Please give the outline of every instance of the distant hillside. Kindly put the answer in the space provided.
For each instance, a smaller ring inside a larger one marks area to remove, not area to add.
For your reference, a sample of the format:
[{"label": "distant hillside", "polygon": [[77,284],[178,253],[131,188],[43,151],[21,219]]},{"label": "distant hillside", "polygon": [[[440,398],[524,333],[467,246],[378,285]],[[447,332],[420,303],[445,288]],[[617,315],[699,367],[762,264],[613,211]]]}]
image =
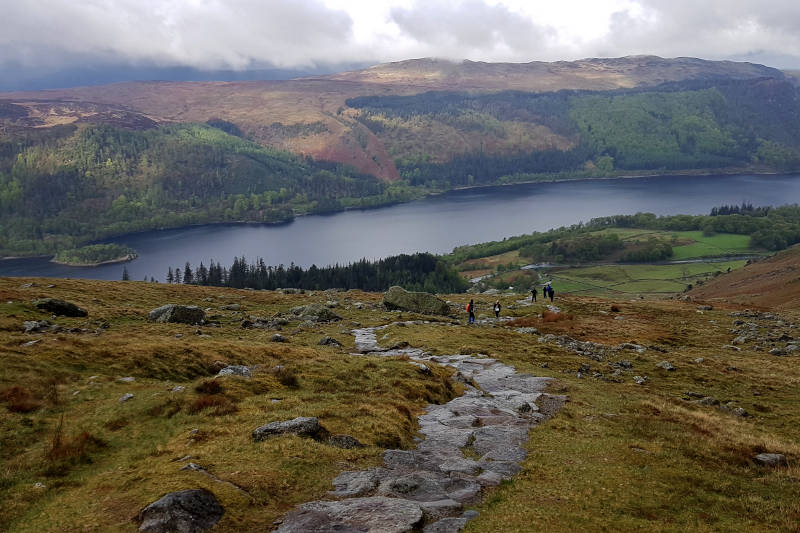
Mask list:
[{"label": "distant hillside", "polygon": [[332,76],[284,81],[236,82],[140,82],[59,90],[0,94],[0,224],[9,231],[0,236],[0,256],[51,253],[92,240],[131,231],[215,221],[275,222],[301,214],[389,204],[460,186],[540,180],[645,174],[731,172],[785,172],[800,169],[800,93],[794,79],[777,70],[754,64],[640,56],[552,63],[498,64],[413,60]]},{"label": "distant hillside", "polygon": [[[767,78],[789,83],[790,78],[776,69],[748,63],[718,62],[689,58],[667,59],[650,56],[634,56],[614,59],[589,59],[571,62],[534,62],[521,64],[464,62],[458,63],[432,59],[409,60],[336,75],[285,81],[222,82],[138,82],[59,90],[0,94],[0,117],[5,131],[11,133],[19,128],[51,126],[75,123],[99,123],[138,129],[173,122],[203,122],[220,119],[233,123],[249,138],[260,144],[354,166],[360,170],[386,180],[399,178],[393,149],[355,119],[361,115],[346,104],[346,99],[361,96],[409,96],[432,90],[492,92],[512,90],[538,93],[565,90],[600,91],[639,87],[653,87],[663,83],[692,80],[750,80]],[[564,149],[575,143],[574,139],[563,139],[538,122],[529,125],[508,124],[489,133],[484,150],[490,153],[512,150],[528,151],[546,148]],[[471,151],[476,143],[468,138],[473,129],[468,125],[437,131],[452,147],[450,155]]]},{"label": "distant hillside", "polygon": [[659,85],[666,82],[690,80],[775,78],[780,80],[785,76],[777,69],[750,63],[683,58],[667,59],[655,56],[630,56],[619,58],[592,58],[573,61],[514,63],[492,63],[468,61],[458,62],[428,58],[408,60],[378,65],[367,69],[324,76],[324,79],[387,85],[408,85],[433,90],[512,90],[542,92],[556,91],[564,89],[605,90]]},{"label": "distant hillside", "polygon": [[800,244],[781,252],[769,259],[752,263],[736,271],[726,274],[692,290],[689,294],[693,299],[712,302],[717,301],[765,308],[784,309],[795,309],[800,301]]}]

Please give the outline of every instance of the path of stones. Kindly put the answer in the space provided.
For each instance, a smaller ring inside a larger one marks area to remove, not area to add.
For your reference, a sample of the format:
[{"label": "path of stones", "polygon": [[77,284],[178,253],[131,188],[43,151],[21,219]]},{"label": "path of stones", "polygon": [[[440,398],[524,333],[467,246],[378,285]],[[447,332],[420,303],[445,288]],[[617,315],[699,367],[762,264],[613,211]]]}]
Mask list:
[{"label": "path of stones", "polygon": [[[478,512],[462,510],[465,504],[478,503],[482,488],[495,486],[519,472],[527,451],[523,448],[530,428],[553,415],[566,401],[565,397],[543,393],[549,378],[517,374],[514,368],[487,357],[466,355],[434,356],[417,349],[383,350],[377,345],[376,332],[391,325],[353,330],[358,354],[388,356],[407,355],[423,372],[431,362],[454,367],[457,371],[456,378],[466,384],[465,394],[443,405],[430,405],[425,413],[418,418],[423,438],[415,450],[385,450],[382,467],[363,471],[342,472],[333,482],[335,489],[328,494],[339,499],[304,503],[286,516],[278,529],[278,533],[362,533],[397,533],[422,530],[426,533],[459,532]],[[412,326],[422,322],[405,322]]]}]

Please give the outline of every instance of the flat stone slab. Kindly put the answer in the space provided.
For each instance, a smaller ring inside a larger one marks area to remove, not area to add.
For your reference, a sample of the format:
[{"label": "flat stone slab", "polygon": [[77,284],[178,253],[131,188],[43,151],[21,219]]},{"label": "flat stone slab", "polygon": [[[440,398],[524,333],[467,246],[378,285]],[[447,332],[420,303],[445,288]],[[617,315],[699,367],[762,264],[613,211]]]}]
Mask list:
[{"label": "flat stone slab", "polygon": [[323,533],[344,532],[405,533],[420,527],[423,520],[423,510],[419,503],[403,499],[377,496],[364,498],[355,498],[338,501],[318,501],[301,504],[298,508],[287,515],[277,531],[279,533]]}]

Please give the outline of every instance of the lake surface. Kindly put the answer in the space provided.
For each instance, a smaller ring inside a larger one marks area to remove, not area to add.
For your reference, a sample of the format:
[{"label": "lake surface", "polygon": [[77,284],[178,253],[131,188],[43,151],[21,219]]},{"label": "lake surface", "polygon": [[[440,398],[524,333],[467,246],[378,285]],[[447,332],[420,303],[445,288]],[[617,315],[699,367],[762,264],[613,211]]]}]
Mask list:
[{"label": "lake surface", "polygon": [[[456,246],[481,242],[569,225],[603,216],[651,212],[659,215],[678,214],[706,214],[715,206],[747,202],[757,206],[800,203],[800,176],[690,176],[558,182],[460,190],[410,203],[383,208],[304,217],[283,225],[249,225],[239,224],[209,225],[128,235],[106,241],[126,244],[137,250],[139,258],[125,264],[133,281],[153,277],[163,282],[168,267],[183,267],[188,260],[194,267],[213,260],[229,267],[235,256],[244,256],[251,260],[261,257],[269,265],[294,263],[304,267],[314,264],[319,266],[421,251],[440,253],[449,252]],[[73,277],[120,280],[123,264],[81,268],[53,264],[44,259],[0,260],[0,276]]]}]

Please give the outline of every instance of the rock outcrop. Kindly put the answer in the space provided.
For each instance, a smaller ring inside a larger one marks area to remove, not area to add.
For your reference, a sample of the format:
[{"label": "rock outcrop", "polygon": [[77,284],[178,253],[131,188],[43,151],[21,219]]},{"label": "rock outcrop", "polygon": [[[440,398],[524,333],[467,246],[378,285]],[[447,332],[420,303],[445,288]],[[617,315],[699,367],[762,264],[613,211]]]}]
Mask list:
[{"label": "rock outcrop", "polygon": [[298,417],[294,419],[286,421],[273,422],[255,429],[252,433],[253,440],[257,441],[261,441],[271,437],[289,434],[312,438],[319,440],[327,435],[327,431],[320,424],[316,417]]},{"label": "rock outcrop", "polygon": [[155,322],[168,323],[202,324],[205,320],[205,314],[204,310],[196,306],[188,306],[173,304],[168,304],[152,310],[148,315],[147,320]]},{"label": "rock outcrop", "polygon": [[146,507],[139,513],[140,526],[139,531],[162,533],[198,533],[210,529],[220,520],[224,513],[224,509],[211,492],[203,489],[194,489],[169,493]]},{"label": "rock outcrop", "polygon": [[392,286],[384,295],[383,303],[386,308],[392,310],[401,310],[423,314],[446,315],[450,315],[450,306],[444,301],[432,294],[423,292],[410,292],[398,286]]},{"label": "rock outcrop", "polygon": [[53,298],[44,298],[33,301],[33,305],[40,310],[47,311],[56,315],[71,317],[84,317],[88,316],[88,312],[73,303]]},{"label": "rock outcrop", "polygon": [[298,306],[291,309],[292,313],[302,319],[314,322],[328,322],[341,320],[341,317],[326,306],[318,304],[309,304],[302,306]]}]

